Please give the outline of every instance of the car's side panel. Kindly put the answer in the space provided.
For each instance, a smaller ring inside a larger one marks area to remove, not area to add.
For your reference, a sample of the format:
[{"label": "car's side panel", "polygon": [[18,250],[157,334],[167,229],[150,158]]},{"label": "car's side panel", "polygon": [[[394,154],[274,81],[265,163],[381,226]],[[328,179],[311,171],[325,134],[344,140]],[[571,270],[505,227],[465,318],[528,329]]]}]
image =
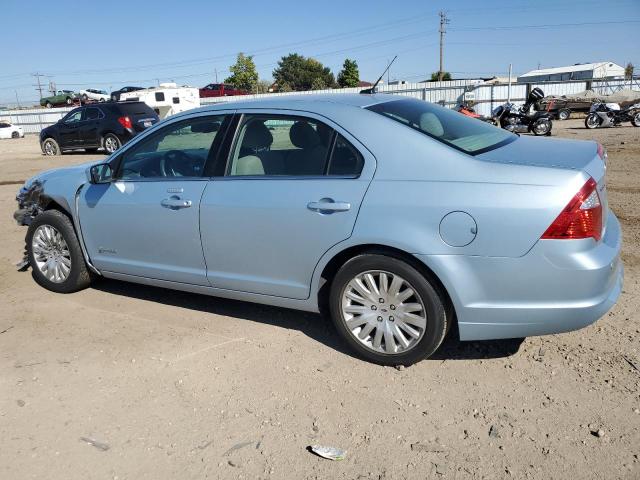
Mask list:
[{"label": "car's side panel", "polygon": [[[174,180],[160,181],[118,181],[108,184],[88,185],[81,191],[78,205],[80,222],[87,251],[93,263],[99,270],[193,284],[207,285],[206,270],[200,240],[198,225],[198,204],[207,183],[206,179],[179,181]],[[174,209],[163,206],[163,201],[175,197],[192,202],[189,208]]]},{"label": "car's side panel", "polygon": [[[204,194],[201,205],[201,234],[210,283],[217,288],[300,299],[309,297],[312,274],[318,261],[327,250],[350,236],[357,217],[361,202],[375,170],[375,157],[338,125],[311,113],[305,113],[307,117],[322,121],[342,134],[359,149],[365,160],[364,168],[358,178],[315,177],[226,177],[213,179]],[[329,213],[313,211],[307,205],[324,199],[350,204],[348,210]],[[249,110],[242,113],[268,113],[263,110]],[[275,114],[292,114],[282,109]]]}]

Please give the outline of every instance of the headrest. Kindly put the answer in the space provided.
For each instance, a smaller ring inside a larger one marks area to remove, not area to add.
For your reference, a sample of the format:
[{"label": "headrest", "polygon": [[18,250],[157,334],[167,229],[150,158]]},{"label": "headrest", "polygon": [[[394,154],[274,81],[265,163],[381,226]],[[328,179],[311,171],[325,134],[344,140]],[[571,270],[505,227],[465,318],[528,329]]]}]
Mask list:
[{"label": "headrest", "polygon": [[298,121],[291,126],[289,135],[290,139],[294,146],[304,149],[314,148],[322,142],[317,131],[308,123],[304,121]]},{"label": "headrest", "polygon": [[273,142],[273,136],[267,127],[259,120],[253,120],[247,127],[242,142],[243,147],[254,149],[270,147]]},{"label": "headrest", "polygon": [[420,115],[420,129],[431,135],[437,137],[441,137],[444,133],[444,129],[439,119],[433,112],[427,112]]}]

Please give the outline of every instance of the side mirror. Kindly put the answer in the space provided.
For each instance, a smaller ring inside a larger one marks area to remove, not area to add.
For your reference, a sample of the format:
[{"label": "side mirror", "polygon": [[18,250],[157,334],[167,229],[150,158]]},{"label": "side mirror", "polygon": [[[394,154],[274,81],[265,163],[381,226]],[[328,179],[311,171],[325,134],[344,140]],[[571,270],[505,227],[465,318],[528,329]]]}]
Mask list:
[{"label": "side mirror", "polygon": [[113,173],[111,167],[108,163],[95,165],[89,168],[88,172],[89,182],[92,184],[103,184],[111,182]]}]

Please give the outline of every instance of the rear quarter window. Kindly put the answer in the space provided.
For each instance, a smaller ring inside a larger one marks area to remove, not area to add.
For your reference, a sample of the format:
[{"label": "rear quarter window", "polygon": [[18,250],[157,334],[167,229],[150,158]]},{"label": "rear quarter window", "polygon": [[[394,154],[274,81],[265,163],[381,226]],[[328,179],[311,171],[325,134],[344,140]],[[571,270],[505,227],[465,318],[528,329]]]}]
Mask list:
[{"label": "rear quarter window", "polygon": [[449,109],[416,99],[403,99],[380,103],[367,107],[367,109],[420,132],[440,142],[471,155],[476,155],[499,147],[515,140],[518,136],[499,128],[488,124],[480,120],[471,118]]}]

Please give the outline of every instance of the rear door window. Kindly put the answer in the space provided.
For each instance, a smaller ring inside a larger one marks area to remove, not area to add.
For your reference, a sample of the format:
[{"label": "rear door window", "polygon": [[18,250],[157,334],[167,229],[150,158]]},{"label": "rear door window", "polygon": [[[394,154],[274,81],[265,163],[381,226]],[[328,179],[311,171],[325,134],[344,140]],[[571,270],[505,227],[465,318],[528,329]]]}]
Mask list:
[{"label": "rear door window", "polygon": [[339,176],[359,176],[364,165],[364,159],[358,150],[341,135],[337,133],[329,165],[328,175]]},{"label": "rear door window", "polygon": [[231,158],[228,175],[233,176],[321,176],[325,174],[334,130],[315,119],[281,115],[245,115],[241,124]]}]

